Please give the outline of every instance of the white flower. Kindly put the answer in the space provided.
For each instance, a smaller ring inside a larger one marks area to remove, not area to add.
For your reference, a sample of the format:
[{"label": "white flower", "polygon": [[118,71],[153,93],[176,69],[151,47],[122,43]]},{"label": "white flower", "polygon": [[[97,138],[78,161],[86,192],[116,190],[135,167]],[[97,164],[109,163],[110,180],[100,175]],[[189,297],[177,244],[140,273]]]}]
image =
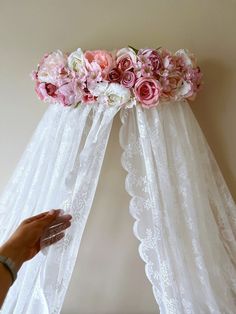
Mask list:
[{"label": "white flower", "polygon": [[120,106],[126,103],[130,100],[131,95],[130,90],[117,83],[110,83],[107,88],[103,93],[102,92],[98,98],[99,103],[100,102],[104,102],[108,105],[113,106]]},{"label": "white flower", "polygon": [[182,99],[182,98],[190,96],[192,93],[192,91],[193,87],[191,82],[183,81],[181,85],[177,90],[175,94],[175,99],[178,100]]},{"label": "white flower", "polygon": [[182,57],[186,66],[188,66],[195,67],[196,65],[196,59],[194,55],[187,49],[180,49],[174,53],[176,54],[174,55]]},{"label": "white flower", "polygon": [[83,75],[87,73],[86,67],[86,63],[83,52],[81,48],[78,48],[78,49],[70,54],[68,58],[68,65],[70,69],[75,71],[78,72]]},{"label": "white flower", "polygon": [[92,81],[88,83],[88,86],[87,86],[90,92],[93,96],[98,96],[103,93],[105,93],[103,92],[107,89],[108,85],[108,82],[100,82]]}]

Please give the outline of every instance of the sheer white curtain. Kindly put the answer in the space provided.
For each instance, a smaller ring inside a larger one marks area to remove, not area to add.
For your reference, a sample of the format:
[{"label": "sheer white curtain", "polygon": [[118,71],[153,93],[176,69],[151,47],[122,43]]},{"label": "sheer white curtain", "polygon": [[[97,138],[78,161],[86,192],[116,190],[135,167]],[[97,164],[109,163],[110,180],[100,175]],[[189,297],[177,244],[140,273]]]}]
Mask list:
[{"label": "sheer white curtain", "polygon": [[222,313],[233,314],[236,310],[236,241],[236,207],[211,151],[187,101],[163,103],[153,109],[145,110],[139,107],[121,111],[121,118],[123,125],[120,132],[120,141],[123,148],[122,163],[127,172],[126,189],[131,196],[130,213],[135,218],[134,233],[140,241],[139,252],[145,263],[145,271],[152,284],[154,295],[159,306],[161,314],[190,314]]},{"label": "sheer white curtain", "polygon": [[[162,103],[157,107],[149,109],[138,107],[121,109],[122,127],[120,133],[120,142],[124,150],[122,157],[122,163],[127,172],[126,189],[131,196],[130,211],[135,219],[134,232],[140,241],[139,253],[145,262],[145,271],[152,285],[155,298],[162,314],[178,314],[235,313],[236,304],[236,241],[236,207],[211,151],[187,102],[176,102]],[[0,198],[0,242],[4,242],[21,221],[27,217],[52,208],[62,208],[73,216],[73,223],[62,240],[39,254],[32,260],[24,264],[19,273],[18,279],[11,288],[0,313],[5,314],[59,314],[74,266],[84,228],[91,208],[114,116],[120,110],[120,106],[107,107],[102,104],[80,106],[75,109],[58,105],[49,106]]]},{"label": "sheer white curtain", "polygon": [[72,226],[67,230],[64,239],[40,253],[29,262],[25,263],[19,272],[18,278],[11,288],[3,306],[0,312],[4,314],[59,314],[74,266],[82,235],[93,200],[108,139],[114,116],[119,109],[118,107],[107,108],[101,104],[81,106],[75,109],[56,105],[50,105],[45,113],[13,174],[0,198],[0,238],[2,244],[10,234],[24,218],[52,208],[62,208],[73,216]]}]

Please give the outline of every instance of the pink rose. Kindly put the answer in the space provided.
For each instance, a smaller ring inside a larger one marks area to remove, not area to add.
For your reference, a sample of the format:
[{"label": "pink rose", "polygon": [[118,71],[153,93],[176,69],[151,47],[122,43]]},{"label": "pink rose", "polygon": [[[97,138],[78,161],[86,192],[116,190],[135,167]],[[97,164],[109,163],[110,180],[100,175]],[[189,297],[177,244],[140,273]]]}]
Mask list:
[{"label": "pink rose", "polygon": [[106,79],[109,72],[113,66],[114,64],[113,58],[111,53],[107,51],[103,50],[95,50],[93,51],[86,51],[84,54],[85,59],[87,60],[89,64],[95,62],[100,66],[101,70],[102,78],[105,79]]},{"label": "pink rose", "polygon": [[116,60],[117,66],[122,72],[128,70],[129,70],[135,67],[137,59],[136,55],[133,49],[129,48],[122,48],[116,52]]},{"label": "pink rose", "polygon": [[57,88],[56,86],[50,83],[44,83],[36,82],[35,90],[37,94],[40,99],[41,100],[45,101],[52,100],[52,98],[56,98],[57,96],[56,94]]},{"label": "pink rose", "polygon": [[124,71],[132,69],[134,65],[133,64],[131,59],[128,55],[127,57],[123,57],[117,64],[117,67],[122,71]]},{"label": "pink rose", "polygon": [[124,71],[126,72],[123,72],[121,79],[121,83],[124,87],[128,88],[132,88],[134,85],[136,78],[135,74],[133,72],[129,71]]},{"label": "pink rose", "polygon": [[136,82],[134,88],[134,92],[135,96],[142,106],[148,108],[155,106],[158,103],[161,91],[161,86],[158,81],[155,80],[151,78],[139,78]]},{"label": "pink rose", "polygon": [[120,82],[122,72],[117,68],[113,68],[109,73],[108,76],[108,80],[111,82]]}]

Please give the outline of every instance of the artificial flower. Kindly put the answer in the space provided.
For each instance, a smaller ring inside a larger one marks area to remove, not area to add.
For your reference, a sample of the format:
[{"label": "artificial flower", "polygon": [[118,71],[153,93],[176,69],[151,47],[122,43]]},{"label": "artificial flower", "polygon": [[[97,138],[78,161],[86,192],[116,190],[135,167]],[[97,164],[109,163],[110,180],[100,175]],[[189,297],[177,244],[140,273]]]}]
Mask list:
[{"label": "artificial flower", "polygon": [[53,84],[57,86],[59,81],[62,82],[62,81],[67,82],[69,81],[68,72],[66,68],[67,64],[67,60],[64,54],[59,50],[53,52],[48,55],[45,56],[43,60],[41,60],[38,71],[37,76],[39,81]]},{"label": "artificial flower", "polygon": [[86,68],[86,63],[83,52],[81,48],[78,48],[76,51],[71,53],[68,58],[68,66],[71,70],[76,72],[77,76],[83,81],[85,80],[88,72]]},{"label": "artificial flower", "polygon": [[129,71],[124,71],[122,74],[121,80],[120,82],[124,87],[128,88],[132,88],[134,85],[136,80],[136,76],[133,72]]},{"label": "artificial flower", "polygon": [[98,97],[98,101],[101,102],[105,102],[105,104],[112,106],[118,106],[122,105],[126,103],[130,100],[131,95],[130,90],[117,83],[110,83],[105,91]]},{"label": "artificial flower", "polygon": [[161,87],[160,83],[156,80],[151,78],[144,78],[140,77],[136,82],[134,88],[134,93],[137,99],[142,105],[144,107],[149,108],[155,106],[159,101],[161,91]]},{"label": "artificial flower", "polygon": [[105,50],[95,50],[93,51],[86,51],[84,55],[88,62],[90,64],[95,62],[96,63],[100,66],[101,70],[101,74],[103,79],[107,79],[107,76],[113,66],[113,58],[111,53]]},{"label": "artificial flower", "polygon": [[135,67],[137,61],[137,57],[136,54],[133,49],[129,48],[122,48],[116,52],[116,60],[117,66],[122,72],[128,70],[129,70]]},{"label": "artificial flower", "polygon": [[80,47],[76,51],[66,54],[62,53],[60,50],[50,53],[46,53],[40,61],[36,70],[31,72],[31,77],[35,82],[35,90],[39,98],[44,101],[53,103],[58,102],[65,106],[72,106],[77,107],[79,103],[97,103],[114,106],[119,105],[123,105],[130,108],[139,104],[145,108],[156,106],[163,101],[178,101],[183,99],[194,100],[198,92],[202,86],[202,73],[193,54],[188,49],[180,49],[174,53],[162,47],[155,49],[146,48],[138,49],[129,46],[124,48],[111,51],[101,50],[90,50],[83,52]]}]

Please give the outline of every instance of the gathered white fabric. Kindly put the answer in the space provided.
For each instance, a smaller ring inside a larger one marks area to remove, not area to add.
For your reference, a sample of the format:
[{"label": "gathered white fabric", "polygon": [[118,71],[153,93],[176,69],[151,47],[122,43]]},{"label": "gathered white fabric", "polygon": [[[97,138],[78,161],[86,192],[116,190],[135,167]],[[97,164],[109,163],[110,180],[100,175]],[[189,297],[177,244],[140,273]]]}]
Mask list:
[{"label": "gathered white fabric", "polygon": [[130,212],[134,219],[134,234],[140,240],[139,253],[145,264],[145,272],[152,285],[153,292],[161,314],[234,314],[236,309],[236,206],[226,184],[210,148],[187,101],[170,101],[146,110],[139,105],[129,109],[118,106],[106,107],[102,103],[95,105],[82,105],[76,108],[64,107],[59,104],[50,105],[41,120],[0,198],[0,242],[4,243],[20,222],[26,218],[51,208],[61,208],[73,216],[73,222],[62,240],[43,250],[30,261],[25,263],[19,271],[18,278],[11,288],[0,311],[3,314],[56,314],[60,312],[73,270],[84,230],[92,204],[114,116],[119,112],[121,119],[120,142],[123,149],[122,164],[127,172],[125,187],[131,197]]}]

